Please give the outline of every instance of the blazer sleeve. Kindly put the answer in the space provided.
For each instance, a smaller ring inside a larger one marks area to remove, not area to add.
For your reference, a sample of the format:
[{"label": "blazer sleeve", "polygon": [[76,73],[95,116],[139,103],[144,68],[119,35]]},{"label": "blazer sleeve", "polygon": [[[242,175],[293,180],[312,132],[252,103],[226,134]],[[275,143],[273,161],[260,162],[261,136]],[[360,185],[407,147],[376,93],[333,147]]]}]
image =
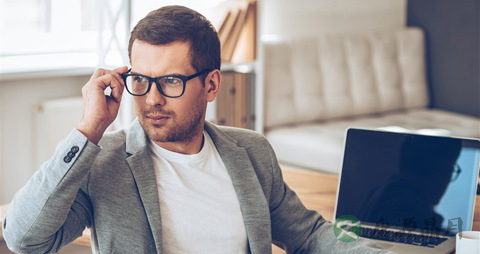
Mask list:
[{"label": "blazer sleeve", "polygon": [[91,142],[78,130],[74,129],[67,137],[59,143],[52,158],[43,164],[40,168],[22,188],[15,195],[2,226],[4,237],[8,247],[13,251],[23,253],[43,253],[58,252],[60,248],[82,235],[83,229],[92,225],[92,208],[91,203],[85,190],[81,188],[86,181],[89,170],[101,148]]},{"label": "blazer sleeve", "polygon": [[283,249],[288,253],[349,253],[353,254],[370,253],[394,253],[394,252],[383,250],[372,242],[361,238],[351,243],[347,243],[337,240],[334,234],[333,225],[331,222],[327,221],[317,212],[306,208],[295,193],[287,185],[283,179],[282,174],[275,155],[273,149],[267,141],[271,161],[273,178],[272,189],[269,207],[270,205],[272,239],[273,243]]}]

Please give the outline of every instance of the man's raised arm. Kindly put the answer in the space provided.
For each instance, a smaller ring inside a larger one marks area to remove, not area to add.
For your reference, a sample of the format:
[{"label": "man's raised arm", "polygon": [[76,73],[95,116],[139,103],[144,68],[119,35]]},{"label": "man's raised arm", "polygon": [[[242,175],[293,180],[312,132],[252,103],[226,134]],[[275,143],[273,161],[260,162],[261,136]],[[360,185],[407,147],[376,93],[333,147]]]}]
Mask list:
[{"label": "man's raised arm", "polygon": [[[92,208],[87,189],[88,174],[101,148],[97,145],[106,129],[117,116],[124,87],[120,74],[127,71],[126,66],[111,71],[100,69],[96,71],[82,89],[84,104],[84,110],[82,119],[75,129],[63,140],[58,144],[55,152],[51,159],[44,163],[25,185],[15,195],[2,226],[4,237],[8,247],[15,252],[26,253],[43,253],[58,252],[61,247],[69,243],[80,236],[85,228],[92,225]],[[112,95],[105,95],[104,91],[109,86],[112,90]]]}]

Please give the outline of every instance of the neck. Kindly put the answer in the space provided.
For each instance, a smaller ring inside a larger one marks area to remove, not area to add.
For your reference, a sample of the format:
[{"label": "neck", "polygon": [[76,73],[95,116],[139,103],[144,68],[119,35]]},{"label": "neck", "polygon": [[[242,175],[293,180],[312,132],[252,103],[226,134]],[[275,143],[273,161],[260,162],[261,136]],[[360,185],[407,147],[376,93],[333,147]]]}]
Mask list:
[{"label": "neck", "polygon": [[154,143],[161,147],[165,149],[176,153],[185,154],[194,154],[199,153],[203,146],[204,141],[203,130],[204,123],[201,124],[202,128],[197,129],[195,134],[193,135],[191,140],[186,141],[168,142],[157,142],[155,141]]}]

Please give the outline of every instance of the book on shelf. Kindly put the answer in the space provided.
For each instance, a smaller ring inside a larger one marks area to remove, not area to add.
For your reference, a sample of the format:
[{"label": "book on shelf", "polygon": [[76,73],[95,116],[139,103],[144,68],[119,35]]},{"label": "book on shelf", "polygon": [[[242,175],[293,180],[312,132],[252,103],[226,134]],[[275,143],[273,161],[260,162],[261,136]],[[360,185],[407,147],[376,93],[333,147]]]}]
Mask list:
[{"label": "book on shelf", "polygon": [[256,58],[256,43],[257,37],[256,30],[257,24],[256,19],[257,15],[256,11],[256,2],[249,2],[247,9],[245,20],[239,36],[235,50],[234,50],[231,58],[231,62],[237,62],[254,61]]},{"label": "book on shelf", "polygon": [[222,61],[227,62],[243,62],[254,61],[256,56],[256,51],[257,1],[255,0],[231,0],[222,2],[217,8],[216,13],[218,13],[217,18],[213,23],[217,30],[221,44],[221,51]]}]

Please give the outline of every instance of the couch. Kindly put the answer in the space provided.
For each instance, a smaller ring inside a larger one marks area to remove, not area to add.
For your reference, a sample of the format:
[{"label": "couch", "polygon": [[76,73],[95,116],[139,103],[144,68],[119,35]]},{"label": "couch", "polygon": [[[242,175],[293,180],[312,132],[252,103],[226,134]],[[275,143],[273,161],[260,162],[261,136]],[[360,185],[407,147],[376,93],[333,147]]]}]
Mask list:
[{"label": "couch", "polygon": [[396,31],[349,35],[327,35],[309,38],[283,39],[263,43],[264,99],[264,132],[275,150],[280,162],[310,169],[333,173],[339,173],[342,161],[345,132],[348,127],[380,128],[437,135],[449,135],[480,138],[480,119],[478,118],[428,107],[430,103],[425,71],[424,35],[419,28],[407,28]]}]

